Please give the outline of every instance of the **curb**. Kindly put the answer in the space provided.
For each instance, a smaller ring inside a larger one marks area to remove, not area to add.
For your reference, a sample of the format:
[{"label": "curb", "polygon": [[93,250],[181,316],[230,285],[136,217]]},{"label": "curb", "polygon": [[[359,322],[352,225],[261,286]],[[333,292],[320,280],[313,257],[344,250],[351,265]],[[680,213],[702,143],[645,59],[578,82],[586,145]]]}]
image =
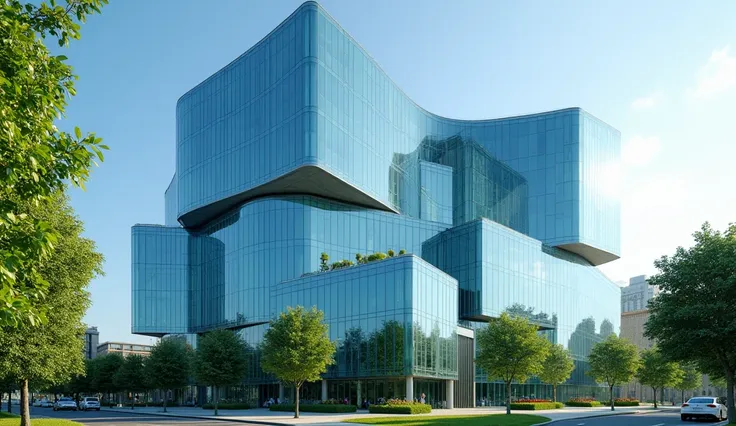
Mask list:
[{"label": "curb", "polygon": [[630,415],[650,413],[659,413],[665,410],[655,409],[657,410],[641,410],[622,412],[617,412],[606,414],[595,414],[587,416],[575,417],[568,418],[564,419],[557,419],[546,422],[533,425],[531,426],[541,426],[553,424],[558,422],[574,420],[595,418],[606,417],[618,416],[623,415]]},{"label": "curb", "polygon": [[230,418],[226,418],[219,416],[205,416],[187,415],[158,412],[135,412],[135,410],[125,410],[109,409],[110,408],[101,410],[105,411],[122,413],[140,415],[145,415],[165,417],[183,418],[218,421],[253,424],[271,425],[278,426],[285,426],[283,425],[293,426],[292,424],[288,423],[271,422],[258,420],[246,420]]}]

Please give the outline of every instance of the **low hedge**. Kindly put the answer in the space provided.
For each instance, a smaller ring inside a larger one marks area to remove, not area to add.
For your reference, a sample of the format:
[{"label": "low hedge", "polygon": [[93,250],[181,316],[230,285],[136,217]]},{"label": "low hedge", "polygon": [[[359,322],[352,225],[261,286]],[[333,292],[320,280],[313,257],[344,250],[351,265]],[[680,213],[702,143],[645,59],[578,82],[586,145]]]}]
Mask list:
[{"label": "low hedge", "polygon": [[568,401],[564,404],[570,407],[600,407],[604,405],[601,402],[597,401],[588,401],[584,402],[574,401]]},{"label": "low hedge", "polygon": [[521,403],[511,403],[510,407],[512,411],[513,410],[542,410],[559,409],[563,408],[563,404],[559,402],[533,402],[535,403],[527,402]]},{"label": "low hedge", "polygon": [[[229,410],[243,410],[252,408],[250,404],[246,403],[219,403],[217,407],[218,409]],[[203,409],[215,409],[215,405],[212,403],[207,403],[202,406]]]},{"label": "low hedge", "polygon": [[614,401],[614,406],[625,407],[639,406],[641,402],[637,401]]},{"label": "low hedge", "polygon": [[[333,413],[349,413],[356,412],[358,408],[354,405],[336,404],[300,404],[299,408],[301,412]],[[295,412],[295,404],[272,404],[268,409],[271,411]]]},{"label": "low hedge", "polygon": [[425,414],[431,412],[431,406],[427,404],[415,403],[417,404],[395,405],[369,405],[369,413],[392,414]]}]

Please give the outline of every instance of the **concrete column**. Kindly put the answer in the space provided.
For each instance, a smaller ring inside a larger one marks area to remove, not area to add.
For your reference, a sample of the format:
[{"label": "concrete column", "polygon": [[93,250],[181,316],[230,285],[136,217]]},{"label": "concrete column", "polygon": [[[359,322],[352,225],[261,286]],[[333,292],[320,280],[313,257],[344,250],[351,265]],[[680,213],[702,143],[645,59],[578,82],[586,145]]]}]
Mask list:
[{"label": "concrete column", "polygon": [[408,401],[412,401],[414,400],[413,389],[413,377],[410,376],[406,378],[406,400]]},{"label": "concrete column", "polygon": [[446,380],[446,408],[449,409],[453,409],[454,407],[454,381],[452,380]]},{"label": "concrete column", "polygon": [[326,401],[328,398],[328,389],[327,380],[323,379],[321,382],[321,399],[322,401]]},{"label": "concrete column", "polygon": [[279,402],[283,403],[284,399],[285,393],[284,385],[281,383],[279,383],[279,395],[278,393]]},{"label": "concrete column", "polygon": [[358,381],[356,383],[356,390],[357,396],[356,394],[357,399],[356,404],[358,407],[361,407],[362,402],[361,387],[361,383],[362,382]]}]

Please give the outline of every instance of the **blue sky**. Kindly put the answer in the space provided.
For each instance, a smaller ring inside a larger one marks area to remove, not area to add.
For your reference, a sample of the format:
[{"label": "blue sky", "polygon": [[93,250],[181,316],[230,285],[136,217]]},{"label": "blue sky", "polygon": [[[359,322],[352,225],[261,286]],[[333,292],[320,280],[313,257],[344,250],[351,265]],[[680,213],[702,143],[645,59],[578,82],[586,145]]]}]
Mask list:
[{"label": "blue sky", "polygon": [[[652,260],[692,241],[690,235],[706,219],[719,228],[736,219],[735,183],[736,133],[736,1],[710,1],[707,8],[695,2],[471,1],[323,0],[322,5],[369,52],[400,87],[421,106],[440,115],[464,119],[491,118],[580,106],[622,131],[623,158],[619,184],[613,187],[622,197],[622,259],[600,268],[615,281],[654,272]],[[78,125],[85,131],[96,131],[111,148],[102,166],[94,172],[86,192],[72,190],[72,203],[86,224],[86,234],[95,240],[106,258],[105,275],[91,284],[93,304],[85,321],[100,328],[100,339],[148,342],[149,338],[130,335],[130,226],[136,223],[164,223],[163,193],[174,171],[175,139],[175,105],[177,98],[252,46],[299,6],[299,0],[215,0],[207,3],[193,0],[116,0],[82,27],[82,38],[65,51],[80,78],[63,127]]]}]

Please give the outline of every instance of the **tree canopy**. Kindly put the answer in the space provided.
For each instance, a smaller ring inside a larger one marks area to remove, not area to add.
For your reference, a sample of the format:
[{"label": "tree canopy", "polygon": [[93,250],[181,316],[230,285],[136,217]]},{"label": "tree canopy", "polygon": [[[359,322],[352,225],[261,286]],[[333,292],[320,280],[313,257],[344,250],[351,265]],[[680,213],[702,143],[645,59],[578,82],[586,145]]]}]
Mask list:
[{"label": "tree canopy", "polygon": [[563,383],[570,378],[574,367],[574,363],[569,351],[565,349],[561,344],[550,345],[549,352],[543,362],[541,371],[539,375],[540,380],[553,386],[553,401],[556,401],[556,390],[558,385]]},{"label": "tree canopy", "polygon": [[594,345],[588,358],[590,367],[588,374],[598,383],[605,383],[609,385],[611,410],[615,410],[614,405],[613,388],[617,385],[631,381],[638,369],[639,365],[639,355],[636,346],[624,339],[613,334],[608,336],[605,340]]},{"label": "tree canopy", "polygon": [[[116,388],[133,393],[141,392],[147,389],[148,382],[145,370],[144,358],[140,355],[136,354],[131,354],[124,358],[124,361],[113,377],[113,381]],[[133,409],[135,404],[135,395],[131,395],[131,409]]]},{"label": "tree canopy", "polygon": [[247,374],[248,358],[247,345],[239,335],[231,330],[215,330],[207,333],[199,339],[195,355],[194,374],[199,385],[213,386],[214,402],[215,406],[214,415],[218,414],[219,391],[222,387],[240,385]]},{"label": "tree canopy", "polygon": [[656,341],[661,351],[673,360],[684,362],[695,362],[701,371],[712,376],[723,376],[727,383],[727,400],[729,421],[736,421],[733,386],[736,372],[736,286],[736,224],[729,225],[725,232],[719,232],[706,223],[694,235],[694,245],[689,248],[678,247],[673,255],[660,257],[655,263],[658,273],[649,279],[650,284],[659,286],[661,290],[659,296],[650,302],[650,315],[645,327],[645,335]]},{"label": "tree canopy", "polygon": [[636,375],[637,378],[641,384],[649,386],[653,389],[654,395],[654,407],[657,408],[657,389],[676,386],[683,376],[683,372],[677,363],[667,360],[656,346],[642,351],[640,355],[641,359],[641,363]]},{"label": "tree canopy", "polygon": [[542,372],[543,363],[550,349],[550,343],[543,337],[538,334],[536,326],[523,317],[510,315],[503,313],[499,318],[491,321],[486,328],[480,330],[475,337],[479,348],[475,363],[484,370],[490,380],[502,379],[506,385],[507,391],[507,414],[510,414],[511,382],[523,383],[531,376]]},{"label": "tree canopy", "polygon": [[277,318],[271,321],[260,349],[262,353],[261,362],[262,369],[266,372],[274,374],[283,383],[294,386],[296,392],[295,417],[299,418],[299,391],[304,382],[320,380],[322,374],[326,372],[327,366],[334,363],[335,344],[329,339],[329,327],[324,321],[324,314],[315,307],[309,311],[298,305],[295,309],[290,307]]},{"label": "tree canopy", "polygon": [[685,402],[684,392],[689,390],[693,390],[702,386],[702,374],[694,363],[688,362],[680,364],[682,372],[680,378],[674,386],[674,388],[680,390],[682,393],[682,402]]},{"label": "tree canopy", "polygon": [[52,4],[5,0],[0,7],[0,110],[0,217],[0,324],[17,325],[20,321],[34,323],[46,321],[49,282],[40,269],[52,252],[60,233],[49,222],[25,210],[27,202],[37,205],[67,187],[67,183],[83,187],[95,162],[103,160],[102,150],[108,149],[94,133],[85,134],[77,127],[72,134],[59,130],[53,122],[64,116],[68,98],[75,95],[74,82],[76,78],[63,55],[52,56],[43,41],[55,38],[60,46],[66,46],[69,40],[80,38],[80,26],[90,14],[98,13],[107,0],[67,0],[65,6]]},{"label": "tree canopy", "polygon": [[[160,389],[166,391],[183,387],[188,384],[191,373],[191,366],[193,354],[191,348],[184,339],[176,338],[167,338],[159,341],[153,348],[146,361],[146,374],[148,378],[150,386],[155,389]],[[168,398],[164,397],[164,411],[167,412],[166,403]]]}]

